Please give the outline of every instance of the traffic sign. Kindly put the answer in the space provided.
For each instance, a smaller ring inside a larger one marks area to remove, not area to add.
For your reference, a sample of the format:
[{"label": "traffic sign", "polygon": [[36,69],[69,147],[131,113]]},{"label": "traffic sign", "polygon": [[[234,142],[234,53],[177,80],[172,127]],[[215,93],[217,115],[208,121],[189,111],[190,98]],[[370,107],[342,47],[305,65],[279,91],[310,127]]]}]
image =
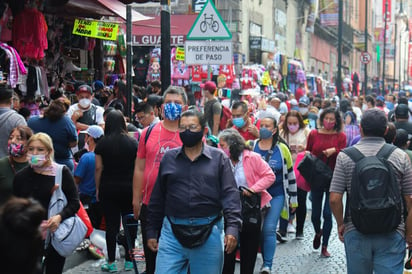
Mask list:
[{"label": "traffic sign", "polygon": [[208,0],[199,14],[186,37],[187,40],[228,40],[232,39],[232,35],[216,8],[212,1]]},{"label": "traffic sign", "polygon": [[232,41],[185,41],[185,63],[189,65],[228,65],[232,64]]},{"label": "traffic sign", "polygon": [[371,55],[367,52],[362,52],[360,56],[360,59],[361,63],[366,64],[368,64],[371,60]]}]

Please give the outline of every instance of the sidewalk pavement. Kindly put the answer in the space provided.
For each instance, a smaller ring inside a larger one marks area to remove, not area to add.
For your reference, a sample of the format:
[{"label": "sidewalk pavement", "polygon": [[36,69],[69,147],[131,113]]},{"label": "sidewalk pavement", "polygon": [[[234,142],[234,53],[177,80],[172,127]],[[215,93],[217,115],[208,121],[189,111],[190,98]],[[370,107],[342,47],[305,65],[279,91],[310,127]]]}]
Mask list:
[{"label": "sidewalk pavement", "polygon": [[[288,234],[289,241],[280,245],[278,242],[272,268],[272,273],[305,274],[314,274],[325,273],[342,274],[346,273],[346,261],[343,243],[340,242],[337,235],[336,223],[333,224],[333,228],[329,242],[328,250],[331,254],[331,258],[320,258],[320,249],[314,251],[312,247],[312,242],[314,235],[314,231],[310,219],[310,210],[305,223],[305,236],[303,240],[296,240],[294,234]],[[90,274],[105,273],[100,270],[100,266],[105,260],[89,260],[64,272],[64,274]],[[258,253],[254,274],[258,274],[262,263],[262,256]],[[117,262],[119,271],[118,273],[134,273],[123,271],[124,259]],[[145,262],[138,262],[139,273],[143,272],[145,268]],[[237,263],[235,273],[240,273],[239,263]]]}]

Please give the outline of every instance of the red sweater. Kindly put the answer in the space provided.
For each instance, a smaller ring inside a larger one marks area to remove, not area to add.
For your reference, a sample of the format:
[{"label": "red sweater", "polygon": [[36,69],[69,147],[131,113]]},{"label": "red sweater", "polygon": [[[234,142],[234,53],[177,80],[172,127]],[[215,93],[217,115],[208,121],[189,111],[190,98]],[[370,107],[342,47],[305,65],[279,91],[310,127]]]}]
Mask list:
[{"label": "red sweater", "polygon": [[306,150],[311,152],[314,155],[319,158],[327,164],[327,157],[323,154],[323,150],[334,147],[336,148],[336,153],[329,157],[328,165],[333,171],[335,166],[337,156],[340,151],[346,147],[346,135],[342,132],[330,134],[321,133],[317,130],[312,130],[309,135],[307,141],[307,145]]}]

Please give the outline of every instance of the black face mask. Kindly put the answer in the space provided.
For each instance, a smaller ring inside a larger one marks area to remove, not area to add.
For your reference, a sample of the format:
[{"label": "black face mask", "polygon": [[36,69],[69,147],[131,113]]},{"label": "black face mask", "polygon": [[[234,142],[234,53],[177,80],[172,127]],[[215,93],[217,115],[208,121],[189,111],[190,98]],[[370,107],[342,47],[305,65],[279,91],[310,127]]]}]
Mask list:
[{"label": "black face mask", "polygon": [[181,141],[185,147],[192,147],[198,144],[202,139],[203,135],[203,131],[197,132],[191,132],[191,131],[187,129],[184,131],[179,133]]}]

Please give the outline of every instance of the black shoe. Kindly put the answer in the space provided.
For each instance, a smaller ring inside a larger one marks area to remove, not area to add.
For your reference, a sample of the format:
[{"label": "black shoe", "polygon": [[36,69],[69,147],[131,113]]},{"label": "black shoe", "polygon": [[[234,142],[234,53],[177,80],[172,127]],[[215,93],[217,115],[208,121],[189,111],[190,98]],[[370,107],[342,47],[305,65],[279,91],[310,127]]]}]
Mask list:
[{"label": "black shoe", "polygon": [[408,258],[405,263],[404,268],[408,270],[412,269],[412,261],[411,263],[412,259],[412,253],[410,253]]},{"label": "black shoe", "polygon": [[286,235],[282,235],[282,232],[281,234],[278,230],[278,232],[276,232],[276,237],[278,242],[279,241],[280,243],[284,243],[287,242],[287,238]]}]

